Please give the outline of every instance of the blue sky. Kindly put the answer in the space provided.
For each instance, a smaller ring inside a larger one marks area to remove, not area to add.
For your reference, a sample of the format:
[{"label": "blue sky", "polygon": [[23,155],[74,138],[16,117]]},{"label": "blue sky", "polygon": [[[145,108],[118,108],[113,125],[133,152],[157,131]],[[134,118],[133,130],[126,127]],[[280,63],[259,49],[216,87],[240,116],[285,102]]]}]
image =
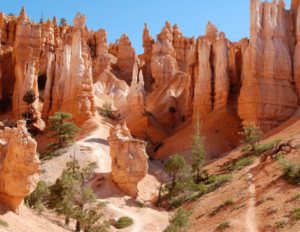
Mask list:
[{"label": "blue sky", "polygon": [[[13,0],[9,1],[2,1],[0,5],[0,11],[6,14],[12,13],[19,15],[22,6],[25,6],[27,14],[31,20],[35,19],[38,23],[42,12],[46,21],[50,16],[51,20],[55,14],[58,20],[64,16],[69,24],[73,25],[73,20],[77,12],[87,15],[87,26],[95,31],[103,27],[108,32],[108,43],[112,42],[121,37],[122,33],[127,33],[135,49],[137,54],[143,53],[142,42],[142,34],[144,27],[144,22],[148,23],[148,27],[151,35],[155,38],[168,20],[172,26],[176,23],[185,36],[190,37],[194,36],[197,37],[205,33],[205,27],[208,21],[210,21],[226,34],[227,38],[234,42],[249,36],[250,30],[250,12],[249,8],[250,4],[250,0],[182,0],[92,0],[29,0]],[[287,9],[289,9],[291,0],[286,0]],[[272,0],[267,1],[272,2]]]}]

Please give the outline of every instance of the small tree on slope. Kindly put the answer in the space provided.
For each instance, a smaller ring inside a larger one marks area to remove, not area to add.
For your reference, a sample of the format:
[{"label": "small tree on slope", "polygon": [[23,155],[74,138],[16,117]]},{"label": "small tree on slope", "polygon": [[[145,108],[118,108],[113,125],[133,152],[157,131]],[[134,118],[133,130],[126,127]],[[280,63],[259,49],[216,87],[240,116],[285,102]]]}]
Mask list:
[{"label": "small tree on slope", "polygon": [[198,112],[196,116],[197,118],[197,120],[194,126],[194,133],[196,133],[190,137],[192,137],[194,141],[191,146],[190,149],[192,153],[192,157],[191,159],[193,171],[197,171],[196,183],[199,183],[201,174],[200,171],[201,171],[203,166],[206,162],[206,151],[205,153],[203,142],[205,141],[206,137],[201,136],[201,131],[203,123],[204,122],[200,122],[199,116]]},{"label": "small tree on slope", "polygon": [[[104,224],[96,223],[103,215],[102,213],[98,213],[101,209],[105,207],[106,203],[101,202],[94,206],[90,204],[96,203],[96,196],[90,186],[85,186],[85,184],[93,175],[96,167],[96,163],[91,163],[85,168],[81,170],[77,160],[72,161],[67,163],[67,169],[63,171],[62,176],[57,180],[55,185],[51,187],[48,208],[55,208],[56,213],[59,215],[64,215],[66,218],[65,224],[68,225],[70,217],[76,219],[76,231],[80,231],[82,229],[86,232],[99,232],[104,231],[110,227],[109,223],[105,221]],[[85,206],[89,205],[88,207]]]},{"label": "small tree on slope", "polygon": [[263,133],[258,126],[256,126],[254,122],[250,122],[250,123],[245,122],[245,126],[243,128],[243,132],[240,132],[238,133],[244,136],[244,139],[239,142],[244,143],[249,143],[252,149],[252,150],[256,151],[257,147],[258,144],[259,146],[260,139],[263,134]]},{"label": "small tree on slope", "polygon": [[187,228],[191,227],[192,223],[190,221],[189,217],[191,216],[192,212],[189,212],[184,209],[185,208],[180,207],[174,215],[170,217],[170,225],[163,231],[166,232],[182,232],[183,227],[184,228],[188,229]]},{"label": "small tree on slope", "polygon": [[50,126],[48,127],[50,128],[46,129],[53,132],[51,136],[48,136],[48,138],[55,138],[56,141],[52,143],[47,145],[46,148],[47,150],[54,151],[58,149],[62,148],[68,144],[73,143],[74,143],[73,137],[77,135],[76,131],[78,133],[81,129],[74,124],[74,121],[70,122],[64,120],[73,118],[71,113],[56,112],[54,116],[49,118],[51,119],[49,120]]},{"label": "small tree on slope", "polygon": [[183,156],[179,154],[175,154],[175,155],[169,157],[169,158],[164,166],[165,170],[169,172],[173,173],[172,182],[172,187],[176,186],[175,185],[175,181],[177,177],[177,174],[181,171],[187,168],[187,165],[185,160]]}]

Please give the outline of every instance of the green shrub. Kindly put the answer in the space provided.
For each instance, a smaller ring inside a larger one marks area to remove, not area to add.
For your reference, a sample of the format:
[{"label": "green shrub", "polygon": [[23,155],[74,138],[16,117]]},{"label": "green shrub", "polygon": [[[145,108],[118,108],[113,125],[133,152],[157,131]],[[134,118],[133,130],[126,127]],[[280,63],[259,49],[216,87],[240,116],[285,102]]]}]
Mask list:
[{"label": "green shrub", "polygon": [[225,200],[222,205],[224,207],[235,203],[233,199],[231,198],[229,198]]},{"label": "green shrub", "polygon": [[243,148],[242,149],[243,152],[246,152],[251,150],[251,145],[249,144],[247,145]]},{"label": "green shrub", "polygon": [[170,225],[163,231],[166,232],[179,232],[183,231],[180,229],[184,228],[188,228],[191,227],[192,223],[190,221],[189,217],[191,216],[192,212],[186,211],[184,208],[180,207],[175,214],[170,217]]},{"label": "green shrub", "polygon": [[299,194],[295,194],[291,196],[291,198],[286,201],[289,202],[290,202],[295,200],[299,198],[300,198],[300,192]]},{"label": "green shrub", "polygon": [[8,223],[0,219],[0,225],[6,227],[8,227]]},{"label": "green shrub", "polygon": [[103,103],[102,109],[97,112],[105,117],[110,117],[110,116],[112,113],[112,104],[107,102]]},{"label": "green shrub", "polygon": [[234,200],[231,198],[229,198],[225,200],[222,204],[218,206],[218,208],[211,212],[209,215],[212,216],[216,215],[219,211],[221,209],[229,205],[234,204]]},{"label": "green shrub", "polygon": [[230,227],[230,221],[226,220],[228,221],[225,221],[221,223],[220,224],[217,228],[219,230],[223,230],[225,228]]},{"label": "green shrub", "polygon": [[131,226],[134,222],[132,221],[134,220],[128,217],[121,217],[116,223],[116,227],[119,229],[125,228]]},{"label": "green shrub", "polygon": [[300,185],[300,163],[295,161],[293,161],[286,159],[282,159],[278,161],[280,165],[283,172],[284,172],[282,176],[285,179],[290,183],[296,185]]},{"label": "green shrub", "polygon": [[295,208],[292,212],[292,219],[296,220],[300,220],[300,208],[299,207]]},{"label": "green shrub", "polygon": [[287,222],[280,220],[281,221],[277,221],[275,224],[279,227],[277,228],[283,228],[286,223]]},{"label": "green shrub", "polygon": [[40,213],[44,210],[43,203],[43,199],[50,194],[50,192],[46,182],[42,181],[41,181],[37,184],[36,188],[30,195],[26,196],[24,200],[25,204],[26,205]]},{"label": "green shrub", "polygon": [[238,171],[242,170],[245,166],[249,166],[250,165],[255,161],[256,157],[254,156],[247,156],[249,157],[245,157],[238,160],[235,164],[231,163],[227,166],[224,167],[219,170],[224,171],[232,171],[236,170]]}]

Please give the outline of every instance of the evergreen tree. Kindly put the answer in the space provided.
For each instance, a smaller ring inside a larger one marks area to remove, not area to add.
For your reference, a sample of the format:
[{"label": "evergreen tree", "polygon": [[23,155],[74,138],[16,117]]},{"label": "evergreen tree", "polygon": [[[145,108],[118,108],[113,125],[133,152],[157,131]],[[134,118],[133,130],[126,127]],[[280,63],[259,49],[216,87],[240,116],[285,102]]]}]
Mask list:
[{"label": "evergreen tree", "polygon": [[163,231],[166,232],[182,232],[183,227],[184,228],[186,229],[190,227],[191,227],[192,223],[191,223],[189,218],[192,214],[192,212],[189,212],[184,209],[185,208],[180,207],[175,214],[170,217],[170,225]]},{"label": "evergreen tree", "polygon": [[197,171],[196,183],[199,183],[201,178],[200,177],[200,172],[202,169],[202,168],[206,161],[206,151],[205,153],[203,142],[205,141],[206,137],[201,136],[201,131],[203,123],[204,122],[200,122],[199,116],[198,112],[196,116],[197,118],[197,120],[194,126],[194,133],[196,133],[190,137],[192,137],[194,141],[191,146],[190,149],[192,153],[192,157],[191,159],[193,171]]},{"label": "evergreen tree", "polygon": [[26,123],[27,127],[31,127],[29,126],[38,119],[34,118],[34,113],[35,113],[34,109],[32,105],[38,97],[34,92],[33,89],[29,89],[31,90],[26,91],[24,95],[23,96],[23,101],[27,104],[27,108],[25,112],[22,113],[22,116],[26,119]]},{"label": "evergreen tree", "polygon": [[43,199],[50,194],[50,192],[46,183],[47,182],[41,181],[39,181],[37,185],[35,190],[29,195],[25,197],[25,204],[32,208],[40,213],[44,210],[43,203]]},{"label": "evergreen tree", "polygon": [[40,23],[43,23],[44,21],[43,11],[42,10],[40,21]]},{"label": "evergreen tree", "polygon": [[60,19],[60,26],[64,26],[62,25],[65,24],[67,22],[66,17],[65,19],[64,17]]},{"label": "evergreen tree", "polygon": [[161,198],[163,189],[163,185],[166,181],[167,180],[167,176],[165,172],[162,170],[158,170],[156,171],[158,178],[159,183],[160,181],[160,186],[158,188],[159,191],[158,196],[157,205],[160,205],[161,201]]},{"label": "evergreen tree", "polygon": [[56,112],[54,116],[50,118],[49,122],[50,126],[47,130],[54,132],[51,136],[47,136],[47,138],[55,138],[55,142],[49,143],[46,147],[47,150],[54,151],[58,149],[62,148],[69,144],[74,143],[74,139],[73,138],[78,134],[75,132],[79,132],[81,129],[74,124],[74,121],[70,122],[64,120],[73,118],[71,113]]},{"label": "evergreen tree", "polygon": [[175,181],[178,173],[183,170],[187,168],[187,165],[185,160],[183,156],[179,154],[175,154],[175,155],[169,157],[169,158],[164,166],[165,170],[169,172],[173,173],[172,182],[172,187],[176,186],[175,185]]},{"label": "evergreen tree", "polygon": [[[103,231],[110,226],[108,222],[101,224],[96,222],[104,215],[102,213],[98,213],[104,206],[105,208],[105,203],[99,203],[95,206],[91,206],[91,204],[96,202],[96,196],[90,186],[85,186],[85,184],[93,175],[96,167],[96,163],[91,163],[85,168],[81,170],[77,160],[74,159],[73,161],[67,163],[67,169],[64,170],[62,176],[57,180],[55,185],[51,188],[49,201],[48,208],[55,208],[56,213],[59,215],[64,215],[66,218],[65,224],[68,225],[70,217],[76,220],[76,231],[80,231],[82,229],[86,232],[94,232]],[[89,205],[89,207],[84,206]]]},{"label": "evergreen tree", "polygon": [[258,144],[259,146],[260,139],[263,134],[263,133],[258,126],[256,126],[254,122],[250,122],[250,123],[245,122],[245,126],[243,128],[243,132],[240,132],[238,133],[244,136],[244,139],[239,142],[243,143],[247,143],[251,145],[252,150],[256,151],[257,147]]},{"label": "evergreen tree", "polygon": [[115,43],[118,47],[119,41],[119,39],[116,39],[115,42]]}]

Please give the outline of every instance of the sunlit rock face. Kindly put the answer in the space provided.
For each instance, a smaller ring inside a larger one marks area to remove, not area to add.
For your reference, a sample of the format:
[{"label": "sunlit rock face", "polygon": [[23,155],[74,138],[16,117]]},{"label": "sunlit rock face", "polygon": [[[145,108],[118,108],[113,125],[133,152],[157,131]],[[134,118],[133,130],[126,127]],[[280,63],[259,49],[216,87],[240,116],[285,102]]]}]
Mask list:
[{"label": "sunlit rock face", "polygon": [[289,49],[288,38],[288,34],[286,34],[286,27],[292,27],[288,23],[294,24],[289,18],[284,8],[285,6],[284,1],[270,3],[266,1],[263,3],[257,0],[251,1],[251,22],[250,42],[245,54],[243,64],[244,74],[245,78],[240,93],[238,109],[239,116],[245,121],[251,121],[262,127],[260,128],[265,132],[277,126],[282,122],[290,118],[294,113],[298,106],[298,98],[291,84],[292,66],[291,54]]},{"label": "sunlit rock face", "polygon": [[108,136],[108,140],[110,147],[110,153],[112,160],[112,174],[114,182],[127,194],[134,198],[138,198],[138,191],[137,186],[140,181],[146,176],[148,169],[148,162],[147,164],[148,156],[145,150],[146,144],[143,140],[133,139],[128,128],[125,123],[122,126],[118,125],[112,128],[111,129],[109,138]]},{"label": "sunlit rock face", "polygon": [[4,132],[0,133],[0,202],[5,206],[12,210],[18,215],[20,212],[20,205],[23,204],[23,199],[35,190],[37,184],[40,180],[41,172],[41,164],[39,158],[36,153],[37,142],[31,138],[30,134],[27,132],[26,123],[25,121],[17,121],[17,128],[10,128],[6,127]]},{"label": "sunlit rock face", "polygon": [[176,59],[175,60],[176,54],[172,44],[173,38],[173,31],[169,22],[166,22],[166,24],[159,35],[157,35],[157,39],[153,46],[152,50],[151,67],[152,75],[155,80],[155,84],[154,88],[160,86],[174,76],[177,71],[179,71],[178,65]]},{"label": "sunlit rock face", "polygon": [[117,60],[117,64],[121,72],[131,76],[132,75],[133,67],[135,63],[136,58],[135,57],[135,49],[131,46],[131,42],[128,37],[127,34],[123,34],[119,41],[118,48]]},{"label": "sunlit rock face", "polygon": [[78,14],[74,20],[74,27],[72,30],[72,46],[66,45],[64,46],[63,57],[60,56],[57,63],[57,72],[55,72],[55,77],[53,91],[53,99],[51,113],[52,114],[59,111],[72,113],[72,114],[76,122],[82,122],[94,116],[95,116],[95,109],[93,89],[92,64],[92,60],[90,55],[82,51],[87,49],[82,48],[82,44],[85,44],[85,38],[82,38],[85,32],[84,25],[86,19],[84,15]]},{"label": "sunlit rock face", "polygon": [[127,98],[127,100],[130,112],[135,113],[140,112],[144,114],[145,114],[145,99],[146,99],[145,95],[144,84],[144,80],[142,70],[140,72],[138,77],[138,68],[137,64],[136,64],[133,71],[132,83],[131,84]]},{"label": "sunlit rock face", "polygon": [[[13,51],[13,56],[16,62],[15,67],[15,81],[13,97],[13,112],[16,118],[20,117],[19,116],[19,108],[18,97],[22,98],[23,95],[28,91],[32,89],[34,94],[38,96],[38,85],[37,78],[38,80],[39,62],[39,57],[41,50],[41,25],[37,24],[31,24],[26,14],[23,7],[18,19],[17,26],[15,41]],[[38,109],[38,99],[36,99],[32,106],[34,110],[34,118],[39,118],[41,117],[40,113]],[[24,113],[27,107],[25,102],[20,99],[20,111]]]}]

